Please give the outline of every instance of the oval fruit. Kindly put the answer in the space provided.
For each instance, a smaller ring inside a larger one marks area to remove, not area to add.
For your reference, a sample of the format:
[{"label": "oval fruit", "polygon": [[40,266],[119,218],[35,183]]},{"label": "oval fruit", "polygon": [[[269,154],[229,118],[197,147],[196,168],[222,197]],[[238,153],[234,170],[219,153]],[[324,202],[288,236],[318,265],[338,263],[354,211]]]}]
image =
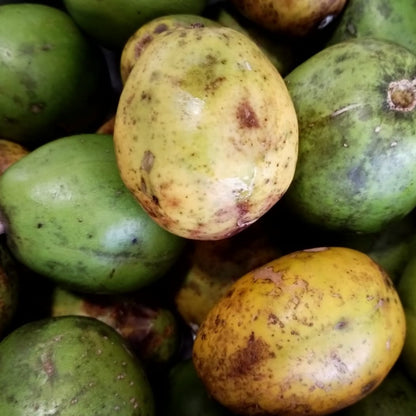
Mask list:
[{"label": "oval fruit", "polygon": [[8,246],[17,259],[32,270],[68,288],[82,292],[103,293],[120,293],[136,290],[153,282],[167,272],[181,253],[186,241],[162,229],[143,210],[123,184],[117,168],[112,137],[104,134],[86,134],[70,136],[54,140],[39,147],[7,169],[0,177],[0,223],[4,224]]},{"label": "oval fruit", "polygon": [[401,353],[406,332],[404,312],[398,295],[388,275],[368,256],[358,251],[341,247],[324,247],[290,253],[264,265],[241,277],[211,310],[196,336],[193,348],[193,360],[197,371],[212,396],[235,413],[245,415],[325,415],[351,405],[374,390],[387,375]]},{"label": "oval fruit", "polygon": [[84,133],[96,128],[107,109],[111,87],[104,57],[100,49],[85,36],[68,14],[58,8],[39,4],[23,3],[25,4],[9,4],[0,6],[0,42],[2,49],[0,55],[0,82],[2,90],[0,97],[0,136],[5,139],[13,140],[31,149],[47,141],[66,135]]},{"label": "oval fruit", "polygon": [[237,233],[256,221],[274,205],[286,191],[293,177],[297,159],[298,137],[296,114],[285,84],[279,73],[255,43],[244,35],[230,28],[197,27],[192,29],[178,29],[160,36],[145,48],[126,81],[117,108],[114,130],[114,138],[117,160],[122,179],[143,207],[157,223],[173,233],[186,238],[205,240],[221,239]]},{"label": "oval fruit", "polygon": [[70,316],[29,322],[16,329],[0,342],[0,387],[3,398],[0,402],[0,414],[11,416],[38,416],[58,414],[62,416],[96,415],[108,416],[116,414],[122,416],[154,416],[154,398],[147,376],[140,363],[131,352],[128,346],[117,332],[109,326],[93,318]]},{"label": "oval fruit", "polygon": [[416,56],[402,46],[378,39],[361,38],[336,44],[322,50],[296,67],[285,79],[298,115],[300,144],[298,162],[294,180],[285,196],[285,200],[290,210],[304,220],[328,229],[358,233],[379,232],[389,224],[402,218],[416,206],[416,163],[416,91],[415,86]]}]

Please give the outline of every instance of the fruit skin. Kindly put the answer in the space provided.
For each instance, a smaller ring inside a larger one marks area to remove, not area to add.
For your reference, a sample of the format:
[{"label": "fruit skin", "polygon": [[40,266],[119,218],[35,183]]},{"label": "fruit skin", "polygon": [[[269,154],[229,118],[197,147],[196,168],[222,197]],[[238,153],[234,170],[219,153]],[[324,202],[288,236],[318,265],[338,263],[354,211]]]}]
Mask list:
[{"label": "fruit skin", "polygon": [[150,368],[168,364],[178,350],[179,338],[178,323],[173,313],[165,307],[150,304],[142,299],[139,294],[117,295],[106,296],[102,295],[89,295],[72,292],[57,286],[53,291],[51,303],[51,316],[58,316],[72,315],[87,316],[98,319],[117,330],[129,344],[133,352],[139,356],[144,365]]},{"label": "fruit skin", "polygon": [[121,181],[116,163],[112,137],[104,134],[87,134],[70,136],[52,141],[36,149],[9,168],[0,178],[0,215],[6,228],[8,246],[17,259],[32,270],[68,288],[82,292],[101,293],[119,293],[131,291],[147,285],[159,278],[170,268],[182,251],[186,242],[158,226],[142,209]]},{"label": "fruit skin", "polygon": [[331,1],[323,0],[299,0],[295,1],[277,0],[232,0],[231,3],[246,17],[262,27],[272,32],[279,32],[290,36],[299,37],[305,37],[331,22],[345,7],[346,0],[335,0]]},{"label": "fruit skin", "polygon": [[104,58],[98,46],[90,42],[67,13],[56,8],[40,4],[26,4],[0,5],[0,42],[2,46],[0,57],[0,83],[3,87],[0,102],[2,116],[0,120],[0,136],[32,149],[49,140],[66,135],[88,132],[96,127],[107,108],[110,95],[110,82]]},{"label": "fruit skin", "polygon": [[146,47],[127,79],[120,97],[115,119],[114,138],[117,160],[122,179],[143,207],[155,221],[170,232],[189,239],[210,240],[225,238],[238,233],[257,220],[271,208],[286,191],[293,177],[297,158],[298,139],[297,120],[291,99],[281,76],[255,43],[244,35],[230,28],[198,27],[193,29],[178,29],[160,36]]},{"label": "fruit skin", "polygon": [[294,180],[284,198],[290,210],[305,220],[324,228],[359,233],[379,232],[391,222],[400,220],[416,206],[416,166],[414,162],[416,155],[416,133],[415,112],[416,96],[413,78],[416,71],[416,56],[402,46],[378,39],[361,38],[336,44],[322,50],[295,68],[285,79],[298,115],[300,144],[298,162]]},{"label": "fruit skin", "polygon": [[416,53],[416,27],[414,23],[416,16],[416,12],[415,5],[413,0],[397,0],[393,2],[384,0],[348,0],[342,14],[334,26],[334,29],[327,42],[328,46],[329,45],[352,39],[364,37],[370,37],[382,39],[394,42],[406,47],[414,53]]},{"label": "fruit skin", "polygon": [[352,249],[340,247],[324,247],[295,252],[281,257],[241,277],[211,310],[196,336],[193,348],[193,360],[196,370],[212,396],[239,415],[326,415],[350,405],[369,394],[381,383],[399,357],[405,337],[405,316],[397,293],[388,275],[367,255]]},{"label": "fruit skin", "polygon": [[139,27],[129,38],[122,49],[120,60],[120,71],[121,79],[124,84],[135,63],[140,56],[143,50],[151,42],[161,34],[170,31],[180,28],[183,29],[191,29],[196,27],[209,26],[221,26],[213,20],[198,15],[186,14],[175,14],[163,16],[153,19]]},{"label": "fruit skin", "polygon": [[0,342],[0,383],[3,400],[0,400],[0,413],[9,416],[41,416],[55,414],[64,416],[97,415],[154,416],[154,398],[146,375],[140,363],[134,356],[119,334],[109,326],[95,319],[86,317],[67,316],[34,321],[19,327]]},{"label": "fruit skin", "polygon": [[141,26],[155,18],[171,14],[201,14],[205,7],[207,2],[206,0],[104,0],[98,2],[95,0],[63,0],[66,10],[83,30],[104,46],[111,49],[122,49],[130,36]]}]

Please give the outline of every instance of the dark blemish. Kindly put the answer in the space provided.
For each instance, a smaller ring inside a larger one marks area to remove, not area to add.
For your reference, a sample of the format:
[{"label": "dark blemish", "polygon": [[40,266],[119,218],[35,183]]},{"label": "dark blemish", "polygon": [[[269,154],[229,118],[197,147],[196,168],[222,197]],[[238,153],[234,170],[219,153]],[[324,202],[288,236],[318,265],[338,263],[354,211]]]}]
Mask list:
[{"label": "dark blemish", "polygon": [[369,382],[362,386],[361,390],[361,394],[363,395],[367,395],[369,393],[375,388],[377,384],[377,380],[373,380]]},{"label": "dark blemish", "polygon": [[160,206],[159,203],[159,199],[154,195],[152,195],[152,200],[155,205]]},{"label": "dark blemish", "polygon": [[157,26],[156,27],[153,31],[153,33],[159,34],[167,30],[168,30],[168,26],[166,24],[162,23]]},{"label": "dark blemish", "polygon": [[35,114],[37,114],[43,111],[45,107],[45,104],[43,103],[34,103],[30,105],[30,111]]},{"label": "dark blemish", "polygon": [[212,81],[205,85],[205,91],[209,92],[210,91],[216,90],[226,78],[221,76],[216,78]]},{"label": "dark blemish", "polygon": [[38,230],[39,229],[43,227],[43,224],[42,223],[38,223],[37,226]]},{"label": "dark blemish", "polygon": [[147,186],[144,178],[142,177],[141,176],[140,186],[139,190],[144,193],[147,193]]},{"label": "dark blemish", "polygon": [[93,235],[89,233],[87,236],[88,240],[89,239],[93,238]]},{"label": "dark blemish", "polygon": [[144,49],[153,39],[154,38],[150,35],[146,35],[135,44],[134,50],[134,54],[135,58],[138,58],[141,54]]},{"label": "dark blemish", "polygon": [[133,245],[137,243],[138,239],[136,237],[132,239],[131,242]]},{"label": "dark blemish", "polygon": [[112,269],[109,275],[109,278],[113,278],[115,274],[116,270],[117,269]]},{"label": "dark blemish", "polygon": [[193,28],[203,28],[206,26],[202,23],[199,23],[198,22],[190,24],[190,27]]},{"label": "dark blemish", "polygon": [[265,341],[260,338],[256,338],[254,332],[252,332],[248,339],[246,347],[237,350],[230,357],[230,370],[228,374],[229,377],[240,377],[249,373],[258,366],[260,362],[270,358],[273,358],[275,355],[270,349],[269,345]]},{"label": "dark blemish", "polygon": [[245,101],[241,103],[240,103],[237,109],[237,119],[241,128],[258,128],[259,126],[259,122],[256,114],[251,106],[249,102]]},{"label": "dark blemish", "polygon": [[143,91],[141,95],[141,100],[151,101],[151,94],[147,93],[148,92]]},{"label": "dark blemish", "polygon": [[52,49],[52,45],[48,44],[45,44],[41,46],[41,50],[44,51],[48,51]]},{"label": "dark blemish", "polygon": [[334,328],[338,330],[341,330],[347,327],[348,326],[348,322],[345,320],[341,320],[335,324]]},{"label": "dark blemish", "polygon": [[150,172],[153,166],[155,158],[154,154],[151,151],[147,150],[144,153],[141,163],[141,169],[142,169],[148,173]]}]

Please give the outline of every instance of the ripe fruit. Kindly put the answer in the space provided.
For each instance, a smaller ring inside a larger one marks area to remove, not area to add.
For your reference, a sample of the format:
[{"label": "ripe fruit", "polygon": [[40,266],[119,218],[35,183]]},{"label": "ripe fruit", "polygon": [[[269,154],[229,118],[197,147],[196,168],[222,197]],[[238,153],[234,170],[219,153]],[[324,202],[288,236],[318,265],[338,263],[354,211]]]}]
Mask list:
[{"label": "ripe fruit", "polygon": [[209,312],[196,337],[193,349],[193,359],[196,370],[212,396],[237,414],[248,415],[325,415],[351,405],[375,389],[383,380],[399,357],[405,339],[405,316],[399,297],[388,275],[368,256],[358,251],[341,247],[324,247],[291,253],[266,264],[241,277]]}]

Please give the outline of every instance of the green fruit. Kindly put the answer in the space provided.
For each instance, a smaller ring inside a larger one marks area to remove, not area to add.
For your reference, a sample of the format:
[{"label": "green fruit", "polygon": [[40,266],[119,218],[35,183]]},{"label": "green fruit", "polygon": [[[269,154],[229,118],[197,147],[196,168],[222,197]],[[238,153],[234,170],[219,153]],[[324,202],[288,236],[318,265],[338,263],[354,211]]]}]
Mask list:
[{"label": "green fruit", "polygon": [[66,135],[85,132],[95,127],[106,110],[110,85],[104,58],[99,48],[86,38],[71,18],[62,10],[44,5],[27,3],[0,6],[0,83],[2,90],[0,97],[0,137],[18,142],[32,148],[48,140]]},{"label": "green fruit", "polygon": [[416,91],[414,78],[416,71],[416,56],[400,45],[376,39],[363,38],[344,42],[325,48],[295,68],[285,79],[297,112],[299,123],[299,157],[294,179],[286,195],[286,201],[289,208],[301,218],[324,228],[362,233],[378,232],[393,221],[401,219],[416,206],[416,166],[414,162],[416,155]]},{"label": "green fruit", "polygon": [[0,343],[0,414],[10,416],[41,416],[52,415],[69,416],[92,415],[107,416],[154,416],[154,402],[153,393],[144,370],[117,332],[107,325],[93,318],[69,316],[68,317],[52,318],[31,322],[17,328]]},{"label": "green fruit", "polygon": [[164,414],[172,416],[227,416],[232,414],[226,408],[221,405],[209,395],[206,389],[196,373],[195,368],[191,359],[186,359],[177,363],[171,370],[168,376],[168,383],[166,388],[167,394],[164,410]]},{"label": "green fruit", "polygon": [[184,246],[185,240],[167,232],[152,221],[121,182],[115,159],[112,136],[100,134],[87,134],[70,136],[52,141],[39,147],[10,167],[0,178],[0,216],[5,224],[8,244],[12,252],[21,262],[34,271],[68,287],[82,292],[111,293],[132,291],[153,282],[167,271],[176,260]]},{"label": "green fruit", "polygon": [[117,49],[121,49],[130,36],[141,26],[154,18],[171,14],[201,14],[207,2],[206,0],[105,0],[98,1],[94,0],[64,0],[63,2],[68,12],[81,28],[100,43],[108,48]]},{"label": "green fruit", "polygon": [[339,413],[338,416],[408,416],[416,414],[416,385],[408,377],[401,367],[395,366],[389,373],[380,385],[371,393],[363,399]]},{"label": "green fruit", "polygon": [[393,1],[383,0],[349,0],[346,5],[340,18],[337,22],[327,44],[332,44],[351,39],[365,37],[370,37],[388,40],[403,45],[416,54],[416,27],[415,23],[416,15],[416,10],[414,0],[397,0]]}]

